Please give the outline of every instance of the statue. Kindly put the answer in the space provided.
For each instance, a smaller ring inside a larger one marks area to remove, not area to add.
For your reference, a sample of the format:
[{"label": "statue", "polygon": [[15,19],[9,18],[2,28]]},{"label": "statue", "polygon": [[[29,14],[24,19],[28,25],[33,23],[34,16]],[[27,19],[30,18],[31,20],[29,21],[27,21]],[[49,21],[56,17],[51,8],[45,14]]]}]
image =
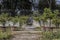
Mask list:
[{"label": "statue", "polygon": [[27,25],[32,25],[33,23],[33,18],[31,17],[30,16],[27,20]]}]

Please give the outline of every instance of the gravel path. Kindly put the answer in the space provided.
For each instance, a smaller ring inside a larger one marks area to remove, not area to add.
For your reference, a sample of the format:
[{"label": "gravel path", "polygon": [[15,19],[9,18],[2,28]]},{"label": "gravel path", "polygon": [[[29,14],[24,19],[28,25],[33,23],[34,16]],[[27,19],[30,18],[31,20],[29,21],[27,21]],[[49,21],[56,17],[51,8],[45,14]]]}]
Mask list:
[{"label": "gravel path", "polygon": [[[40,36],[39,32],[35,31],[34,33],[34,29],[38,26],[41,26],[37,23],[39,22],[34,21],[33,23],[34,24],[30,26],[25,24],[25,25],[22,26],[23,29],[24,27],[24,31],[22,32],[14,32],[19,34],[15,34],[13,39],[11,40],[40,40],[41,34]],[[23,32],[26,31],[28,32]],[[29,31],[30,31],[30,32],[29,33]]]},{"label": "gravel path", "polygon": [[30,32],[32,33],[24,32],[26,33],[23,32],[19,34],[14,36],[15,37],[11,40],[40,40],[41,35],[40,34],[35,32],[36,33]]}]

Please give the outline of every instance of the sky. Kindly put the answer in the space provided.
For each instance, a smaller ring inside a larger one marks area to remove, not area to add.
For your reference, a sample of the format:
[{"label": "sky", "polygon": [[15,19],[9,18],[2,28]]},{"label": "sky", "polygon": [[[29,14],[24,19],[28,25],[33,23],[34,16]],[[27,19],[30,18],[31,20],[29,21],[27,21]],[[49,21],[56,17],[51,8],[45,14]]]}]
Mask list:
[{"label": "sky", "polygon": [[[33,0],[34,2],[32,3],[37,4],[39,3],[39,0]],[[60,0],[56,0],[56,4],[59,5],[60,5]],[[31,0],[30,0],[31,2],[33,1]]]},{"label": "sky", "polygon": [[60,5],[60,0],[56,0],[56,4],[59,5]]}]

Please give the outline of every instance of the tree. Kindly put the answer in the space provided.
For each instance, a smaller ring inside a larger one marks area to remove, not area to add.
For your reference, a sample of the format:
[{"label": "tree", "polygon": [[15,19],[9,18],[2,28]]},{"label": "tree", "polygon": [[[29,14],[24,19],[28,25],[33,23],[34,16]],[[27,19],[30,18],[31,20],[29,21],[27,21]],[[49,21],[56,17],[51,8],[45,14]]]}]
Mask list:
[{"label": "tree", "polygon": [[17,16],[13,17],[12,17],[11,21],[14,23],[13,26],[18,22],[19,22],[19,17]]},{"label": "tree", "polygon": [[41,17],[43,21],[47,21],[49,18],[49,27],[51,27],[51,21],[54,16],[54,15],[50,9],[51,8],[46,8],[45,7],[44,12]]},{"label": "tree", "polygon": [[[25,11],[24,14],[26,14],[27,13],[28,14],[29,12],[28,10],[31,10],[31,2],[29,0],[5,0],[3,1],[3,4],[2,4],[4,9],[6,9],[6,10],[10,10],[10,11],[14,17],[15,16],[15,11],[17,7],[17,9],[22,10],[24,9],[24,11]],[[26,10],[27,10],[27,11]],[[26,12],[26,13],[25,12]],[[27,12],[28,12],[28,13]]]},{"label": "tree", "polygon": [[47,2],[49,6],[50,9],[51,7],[52,0],[47,0]]},{"label": "tree", "polygon": [[59,27],[60,21],[60,15],[59,17],[60,13],[59,10],[55,10],[54,12],[53,23],[57,26],[55,27]]},{"label": "tree", "polygon": [[49,8],[53,10],[56,9],[55,5],[56,7],[55,3],[56,4],[55,0],[40,0],[39,3],[39,11],[41,9],[42,10],[43,9],[44,11],[44,8]]},{"label": "tree", "polygon": [[8,14],[6,13],[2,13],[0,16],[0,21],[3,25],[3,26],[5,30],[5,24],[8,19]]},{"label": "tree", "polygon": [[21,16],[20,19],[20,23],[21,25],[26,23],[26,22],[28,18],[28,16]]}]

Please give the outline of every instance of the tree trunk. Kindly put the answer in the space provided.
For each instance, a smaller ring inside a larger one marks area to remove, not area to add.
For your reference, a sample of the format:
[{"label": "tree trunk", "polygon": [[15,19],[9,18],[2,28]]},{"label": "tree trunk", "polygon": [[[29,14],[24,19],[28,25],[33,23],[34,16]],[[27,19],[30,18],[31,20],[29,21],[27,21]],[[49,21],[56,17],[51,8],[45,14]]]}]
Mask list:
[{"label": "tree trunk", "polygon": [[51,5],[52,1],[51,0],[47,0],[49,7],[51,10]]},{"label": "tree trunk", "polygon": [[45,21],[43,21],[43,25],[45,28]]},{"label": "tree trunk", "polygon": [[1,4],[0,6],[0,15],[1,13]]},{"label": "tree trunk", "polygon": [[59,28],[59,24],[57,22],[56,27]]},{"label": "tree trunk", "polygon": [[52,1],[50,0],[49,8],[51,9],[51,5]]},{"label": "tree trunk", "polygon": [[5,20],[3,23],[3,27],[4,33],[6,31],[5,22],[6,24]]},{"label": "tree trunk", "polygon": [[50,20],[49,27],[51,27],[51,18]]}]

